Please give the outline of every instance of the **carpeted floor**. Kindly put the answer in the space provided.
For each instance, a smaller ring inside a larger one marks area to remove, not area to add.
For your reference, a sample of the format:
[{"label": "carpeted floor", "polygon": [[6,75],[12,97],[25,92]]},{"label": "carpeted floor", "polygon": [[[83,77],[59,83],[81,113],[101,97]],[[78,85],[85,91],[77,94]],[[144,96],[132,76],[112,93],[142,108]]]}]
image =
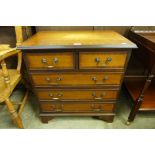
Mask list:
[{"label": "carpeted floor", "polygon": [[[36,105],[36,101],[32,93],[29,97],[28,103],[25,108],[23,113],[22,114],[23,122],[26,129],[47,129],[45,128],[52,129],[129,129],[127,128],[136,129],[154,129],[155,127],[155,114],[153,113],[141,113],[137,115],[135,120],[131,125],[127,126],[125,123],[127,119],[130,109],[129,104],[131,101],[127,94],[126,93],[124,89],[120,94],[120,98],[117,104],[117,113],[116,115],[113,123],[107,123],[103,121],[89,117],[56,117],[47,124],[43,124],[40,120],[38,116],[38,110]],[[6,106],[2,105],[0,105],[0,128],[3,128],[16,129],[16,126],[14,125],[6,108]],[[20,101],[23,95],[22,89],[18,89],[13,93],[12,98],[13,101]]]}]

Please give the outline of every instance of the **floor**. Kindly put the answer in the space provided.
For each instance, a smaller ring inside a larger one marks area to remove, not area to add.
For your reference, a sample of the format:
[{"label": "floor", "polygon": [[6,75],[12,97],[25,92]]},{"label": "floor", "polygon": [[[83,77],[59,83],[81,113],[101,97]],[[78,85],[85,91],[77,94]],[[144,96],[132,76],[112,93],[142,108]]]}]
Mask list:
[{"label": "floor", "polygon": [[[127,119],[130,109],[129,103],[130,105],[131,101],[124,89],[120,94],[120,98],[117,104],[117,113],[116,115],[113,123],[107,123],[103,121],[90,117],[56,117],[47,124],[42,124],[38,116],[38,110],[36,104],[36,99],[35,99],[33,94],[30,94],[28,101],[28,103],[25,108],[23,113],[22,114],[23,122],[26,129],[78,129],[129,129],[127,128],[136,129],[154,129],[155,127],[155,115],[154,113],[148,114],[141,113],[137,115],[135,121],[131,124],[128,127],[125,123]],[[6,108],[6,106],[2,105],[0,105],[0,128],[15,129],[16,129],[16,126],[14,125]],[[13,101],[20,101],[23,95],[23,92],[21,88],[15,91],[11,97]]]}]

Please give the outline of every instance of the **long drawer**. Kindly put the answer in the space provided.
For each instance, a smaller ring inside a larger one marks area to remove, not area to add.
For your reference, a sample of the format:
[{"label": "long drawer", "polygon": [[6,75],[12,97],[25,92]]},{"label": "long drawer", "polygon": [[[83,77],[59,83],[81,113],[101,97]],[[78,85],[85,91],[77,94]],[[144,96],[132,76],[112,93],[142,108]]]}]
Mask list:
[{"label": "long drawer", "polygon": [[79,113],[77,112],[108,112],[110,113],[114,111],[115,104],[110,102],[108,103],[96,102],[98,103],[91,102],[93,103],[89,102],[81,102],[77,103],[73,102],[69,102],[65,103],[66,102],[61,103],[57,102],[53,103],[47,102],[41,102],[40,104],[41,112],[52,112],[56,113],[75,112]]},{"label": "long drawer", "polygon": [[40,100],[44,100],[59,101],[78,100],[84,100],[99,101],[103,101],[108,99],[115,100],[116,100],[118,92],[118,90],[112,90],[94,89],[52,89],[50,90],[44,89],[40,90],[36,90],[37,95],[39,99]]},{"label": "long drawer", "polygon": [[127,53],[125,52],[121,53],[117,52],[113,51],[115,52],[83,52],[79,53],[79,68],[82,69],[94,69],[111,68],[122,68],[123,70],[126,61],[127,55]]},{"label": "long drawer", "polygon": [[52,53],[32,53],[26,54],[26,58],[28,63],[28,66],[29,70],[52,70],[69,69],[74,69],[75,67],[75,60],[74,62],[75,58],[74,53],[70,52],[58,53],[60,52],[54,53],[50,52]]},{"label": "long drawer", "polygon": [[96,72],[70,72],[64,73],[60,72],[58,73],[52,73],[36,74],[32,74],[32,79],[35,86],[55,86],[53,85],[60,86],[58,85],[65,86],[82,86],[93,85],[91,86],[100,85],[119,85],[121,81],[122,77],[122,73],[116,73]]}]

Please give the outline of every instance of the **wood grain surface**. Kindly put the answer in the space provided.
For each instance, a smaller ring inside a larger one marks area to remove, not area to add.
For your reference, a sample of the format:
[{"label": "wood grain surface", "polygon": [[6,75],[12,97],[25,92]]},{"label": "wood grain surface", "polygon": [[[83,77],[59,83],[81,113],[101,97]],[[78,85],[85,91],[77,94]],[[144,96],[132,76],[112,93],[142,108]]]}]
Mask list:
[{"label": "wood grain surface", "polygon": [[61,46],[65,48],[66,47],[78,48],[79,47],[84,47],[86,46],[87,48],[92,46],[97,47],[102,47],[118,48],[116,47],[123,48],[136,48],[136,45],[118,33],[113,31],[107,30],[98,30],[94,31],[90,30],[84,31],[41,31],[36,34],[24,42],[19,46],[17,47],[20,49],[37,49],[42,48],[40,49],[56,48],[56,47],[60,48]]}]

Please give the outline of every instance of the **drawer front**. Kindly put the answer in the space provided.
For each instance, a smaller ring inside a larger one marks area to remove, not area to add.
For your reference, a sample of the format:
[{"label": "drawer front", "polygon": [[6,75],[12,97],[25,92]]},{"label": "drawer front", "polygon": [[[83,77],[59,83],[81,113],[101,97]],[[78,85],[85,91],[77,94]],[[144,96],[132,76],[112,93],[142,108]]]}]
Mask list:
[{"label": "drawer front", "polygon": [[75,64],[74,61],[74,54],[70,52],[66,53],[40,53],[34,54],[36,53],[26,54],[26,57],[28,62],[28,66],[30,70],[40,70],[44,69],[48,70],[47,69],[51,70],[58,69],[74,69]]},{"label": "drawer front", "polygon": [[59,102],[55,103],[44,102],[40,104],[41,111],[44,112],[58,112],[62,113],[69,112],[113,112],[114,110],[114,105],[116,104],[112,103],[86,103],[88,102],[80,103],[74,103],[76,102],[72,103],[57,103]]},{"label": "drawer front", "polygon": [[55,89],[57,90],[54,89],[50,90],[37,90],[37,93],[39,100],[48,100],[57,101],[74,100],[85,100],[100,101],[104,100],[109,99],[113,100],[117,98],[117,90],[100,90],[96,89],[88,90],[82,90],[84,89],[77,90],[71,89],[71,90]]},{"label": "drawer front", "polygon": [[58,72],[60,73],[41,74],[32,74],[32,79],[35,86],[54,86],[52,85],[61,86],[81,86],[94,85],[92,86],[99,85],[113,85],[111,84],[119,85],[121,81],[122,75],[122,73],[101,73],[103,72],[97,73],[84,73],[78,72],[66,73],[62,73]]},{"label": "drawer front", "polygon": [[88,53],[84,52],[86,53],[80,53],[79,56],[79,68],[82,69],[93,69],[110,68],[124,68],[124,66],[126,61],[127,55],[127,53],[123,52],[125,53],[116,53],[106,52],[108,53],[100,52],[86,52]]}]

